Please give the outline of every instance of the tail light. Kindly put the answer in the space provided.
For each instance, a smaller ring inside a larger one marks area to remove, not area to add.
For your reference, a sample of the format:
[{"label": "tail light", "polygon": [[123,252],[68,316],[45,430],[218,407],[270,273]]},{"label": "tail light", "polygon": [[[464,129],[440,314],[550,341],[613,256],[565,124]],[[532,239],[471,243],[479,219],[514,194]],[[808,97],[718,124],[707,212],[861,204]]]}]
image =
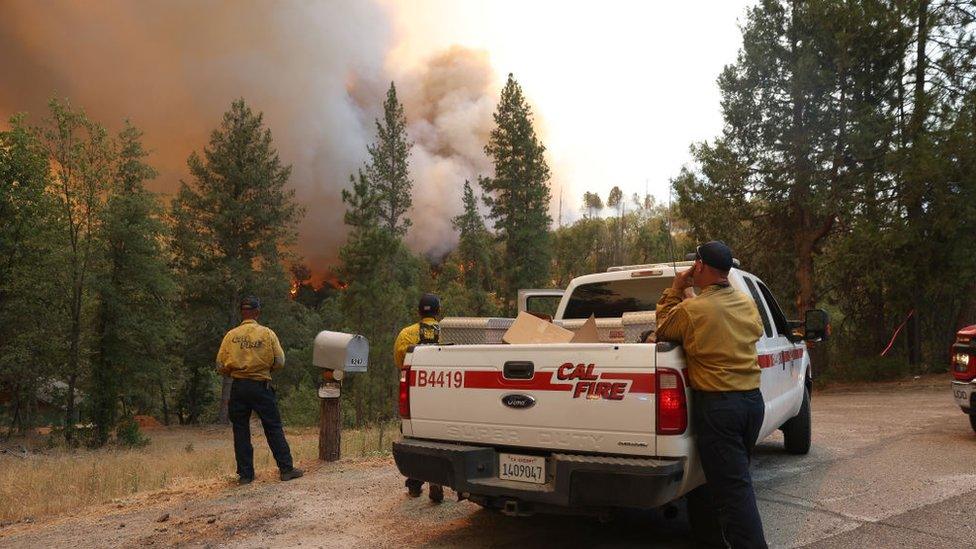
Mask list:
[{"label": "tail light", "polygon": [[684,384],[680,372],[672,369],[660,368],[656,372],[655,377],[656,383],[657,423],[656,434],[661,435],[677,435],[686,432],[688,421],[688,410]]},{"label": "tail light", "polygon": [[952,372],[955,379],[963,381],[969,381],[976,378],[976,358],[968,353],[964,352],[954,352],[952,358]]},{"label": "tail light", "polygon": [[401,419],[410,419],[409,383],[411,375],[411,371],[409,366],[400,371],[399,394],[399,414]]}]

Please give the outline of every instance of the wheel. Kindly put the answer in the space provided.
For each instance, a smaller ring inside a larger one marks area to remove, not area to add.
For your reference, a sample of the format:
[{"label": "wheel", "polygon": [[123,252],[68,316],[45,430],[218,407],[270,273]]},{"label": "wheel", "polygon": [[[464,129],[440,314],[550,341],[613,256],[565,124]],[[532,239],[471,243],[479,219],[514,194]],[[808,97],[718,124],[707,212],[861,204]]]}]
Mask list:
[{"label": "wheel", "polygon": [[972,428],[976,433],[976,415],[969,415],[969,420]]},{"label": "wheel", "polygon": [[811,445],[811,418],[810,397],[808,389],[804,388],[803,400],[798,414],[783,424],[782,429],[784,436],[784,446],[788,453],[798,455],[804,455],[808,453]]}]

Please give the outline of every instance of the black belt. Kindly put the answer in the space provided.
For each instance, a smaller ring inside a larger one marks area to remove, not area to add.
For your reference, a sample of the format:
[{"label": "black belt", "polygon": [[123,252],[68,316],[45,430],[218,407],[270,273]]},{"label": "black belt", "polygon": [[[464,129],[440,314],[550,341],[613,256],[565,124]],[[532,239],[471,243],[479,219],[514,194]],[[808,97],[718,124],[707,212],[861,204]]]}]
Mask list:
[{"label": "black belt", "polygon": [[695,389],[691,389],[694,397],[698,398],[725,399],[731,396],[747,396],[761,393],[760,388],[741,391],[703,391]]},{"label": "black belt", "polygon": [[245,384],[255,384],[261,386],[265,388],[269,388],[271,382],[266,380],[257,380],[246,378],[232,378],[234,384],[240,383]]}]

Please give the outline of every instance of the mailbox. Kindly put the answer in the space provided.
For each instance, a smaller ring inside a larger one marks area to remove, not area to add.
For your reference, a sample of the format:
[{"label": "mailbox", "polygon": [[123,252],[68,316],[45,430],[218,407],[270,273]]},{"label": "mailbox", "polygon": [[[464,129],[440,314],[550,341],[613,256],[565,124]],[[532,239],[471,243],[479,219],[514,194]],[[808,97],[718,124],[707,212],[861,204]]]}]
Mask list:
[{"label": "mailbox", "polygon": [[312,362],[316,367],[333,370],[336,379],[341,379],[344,373],[366,372],[368,363],[369,347],[368,341],[363,336],[359,335],[328,331],[322,331],[316,337],[314,341]]}]

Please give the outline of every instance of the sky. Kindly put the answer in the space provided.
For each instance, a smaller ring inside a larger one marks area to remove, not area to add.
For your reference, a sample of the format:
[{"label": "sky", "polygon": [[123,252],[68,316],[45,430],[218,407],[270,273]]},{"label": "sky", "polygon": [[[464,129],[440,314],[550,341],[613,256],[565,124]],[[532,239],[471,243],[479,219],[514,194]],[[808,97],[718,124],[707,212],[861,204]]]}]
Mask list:
[{"label": "sky", "polygon": [[416,251],[437,259],[457,244],[451,218],[460,212],[463,182],[490,174],[491,166],[483,151],[493,124],[492,115],[507,75],[513,72],[531,105],[552,171],[552,221],[567,224],[579,217],[582,193],[592,191],[605,198],[615,184],[629,196],[647,190],[661,202],[668,200],[669,182],[689,160],[689,145],[719,135],[722,125],[716,80],[723,67],[734,60],[741,43],[739,25],[750,2],[735,0],[633,1],[311,0],[0,0],[0,129],[13,113],[28,112],[30,124],[42,124],[49,98],[65,99],[114,132],[128,119],[143,131],[150,162],[160,173],[148,186],[166,199],[176,194],[181,181],[193,184],[186,167],[187,156],[202,149],[232,101],[242,97],[263,116],[284,163],[293,166],[290,184],[307,213],[298,226],[298,252],[316,270],[331,267],[346,236],[341,191],[366,159],[366,147],[375,137],[375,121],[390,81],[396,82],[414,144],[411,160],[414,194],[413,225],[405,241]]},{"label": "sky", "polygon": [[739,24],[752,2],[740,0],[635,1],[574,2],[498,0],[490,2],[437,0],[388,1],[395,14],[395,46],[388,56],[387,65],[394,69],[420,61],[432,52],[454,44],[485,50],[500,81],[513,72],[539,116],[554,173],[553,200],[558,201],[559,186],[564,186],[564,220],[577,215],[582,192],[596,191],[605,198],[611,187],[618,184],[627,196],[647,190],[660,201],[668,200],[669,182],[690,159],[689,144],[716,137],[721,130],[720,94],[715,80],[724,66],[733,62],[741,43]]}]

